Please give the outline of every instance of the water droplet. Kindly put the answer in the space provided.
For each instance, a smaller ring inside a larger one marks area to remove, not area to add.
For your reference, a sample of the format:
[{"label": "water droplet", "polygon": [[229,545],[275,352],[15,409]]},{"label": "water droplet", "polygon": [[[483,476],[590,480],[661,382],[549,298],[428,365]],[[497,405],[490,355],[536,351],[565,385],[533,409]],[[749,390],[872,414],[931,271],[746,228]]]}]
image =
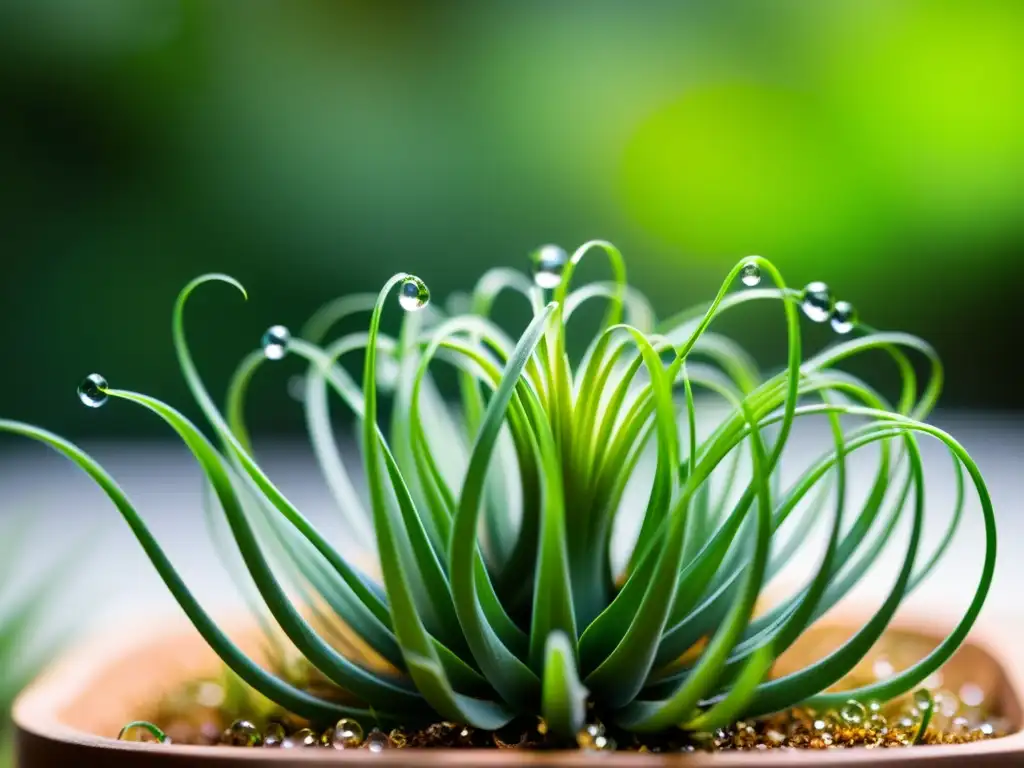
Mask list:
[{"label": "water droplet", "polygon": [[740,275],[742,283],[748,287],[756,287],[761,281],[761,272],[760,268],[756,262],[750,261],[743,266]]},{"label": "water droplet", "polygon": [[857,700],[851,699],[844,703],[840,711],[840,716],[845,723],[852,725],[860,725],[866,719],[867,711],[864,705]]},{"label": "water droplet", "polygon": [[966,717],[958,716],[952,720],[951,727],[953,732],[959,734],[967,733],[970,729],[970,722]]},{"label": "water droplet", "polygon": [[853,330],[857,321],[857,316],[856,311],[852,304],[846,301],[837,301],[833,308],[830,320],[831,325],[834,331],[839,334],[846,334]]},{"label": "water droplet", "polygon": [[932,707],[934,702],[932,696],[928,690],[923,688],[916,691],[914,695],[915,708],[922,713],[929,711]]},{"label": "water droplet", "polygon": [[170,740],[159,727],[149,722],[143,721],[134,721],[124,726],[119,733],[117,739],[122,741],[160,743],[170,743]]},{"label": "water droplet", "polygon": [[965,706],[970,707],[979,707],[984,701],[985,695],[981,687],[973,683],[966,683],[960,688],[959,697]]},{"label": "water droplet", "polygon": [[818,732],[825,732],[828,728],[828,724],[826,720],[820,718],[813,721],[813,729]]},{"label": "water droplet", "polygon": [[876,700],[872,700],[867,703],[867,709],[872,713],[877,713],[881,712],[882,708],[882,703]]},{"label": "water droplet", "polygon": [[287,734],[285,729],[282,724],[275,722],[268,723],[264,733],[263,744],[264,747],[280,747],[287,738]]},{"label": "water droplet", "polygon": [[872,667],[872,671],[876,679],[881,680],[887,679],[893,675],[895,671],[893,666],[886,657],[880,657],[875,660]]},{"label": "water droplet", "polygon": [[316,734],[310,728],[304,728],[297,731],[285,739],[280,744],[281,748],[309,748],[318,746],[319,740]]},{"label": "water droplet", "polygon": [[531,254],[531,262],[534,280],[537,286],[544,289],[553,289],[561,285],[564,269],[570,258],[566,251],[557,245],[549,244],[540,247]]},{"label": "water droplet", "polygon": [[340,719],[334,729],[332,740],[332,746],[336,749],[350,749],[359,747],[363,741],[364,735],[363,729],[357,721],[347,718]]},{"label": "water droplet", "polygon": [[405,734],[402,730],[396,728],[391,730],[388,735],[388,740],[391,746],[397,749],[402,749],[406,747],[408,742],[407,736]]},{"label": "water droplet", "polygon": [[427,305],[430,299],[430,293],[425,283],[417,277],[413,276],[409,276],[402,283],[399,290],[399,302],[402,308],[407,311],[418,311]]},{"label": "water droplet", "polygon": [[977,729],[976,729],[982,736],[989,737],[994,735],[995,729],[993,725],[987,722],[979,725]]},{"label": "water droplet", "polygon": [[267,359],[275,361],[284,358],[287,352],[287,348],[291,339],[291,335],[289,329],[282,325],[274,325],[268,329],[262,337],[261,344]]},{"label": "water droplet", "polygon": [[805,315],[813,322],[822,323],[828,321],[832,313],[833,301],[830,289],[824,282],[816,281],[805,286],[802,294],[801,307]]},{"label": "water droplet", "polygon": [[898,720],[898,725],[902,728],[907,729],[911,729],[916,727],[917,723],[915,718],[910,716],[905,715]]},{"label": "water droplet", "polygon": [[510,724],[491,733],[491,738],[493,745],[499,749],[514,749],[520,747],[526,739],[526,734],[515,725]]},{"label": "water droplet", "polygon": [[102,406],[108,401],[108,396],[105,391],[108,387],[108,382],[101,374],[93,373],[86,377],[79,386],[77,392],[82,403],[87,406],[93,408],[97,408]]},{"label": "water droplet", "polygon": [[374,730],[367,736],[365,743],[365,748],[370,751],[376,753],[380,753],[389,746],[389,739],[387,735],[378,730]]},{"label": "water droplet", "polygon": [[867,720],[867,726],[872,730],[884,734],[888,732],[888,721],[884,716],[877,712],[870,715]]},{"label": "water droplet", "polygon": [[578,746],[584,750],[596,750],[601,748],[598,745],[598,740],[604,738],[604,728],[602,724],[598,723],[592,723],[585,726],[585,728],[578,732],[576,737]]},{"label": "water droplet", "polygon": [[242,719],[234,721],[225,731],[222,738],[222,743],[233,746],[246,747],[254,747],[262,745],[262,737],[256,726],[252,722]]}]

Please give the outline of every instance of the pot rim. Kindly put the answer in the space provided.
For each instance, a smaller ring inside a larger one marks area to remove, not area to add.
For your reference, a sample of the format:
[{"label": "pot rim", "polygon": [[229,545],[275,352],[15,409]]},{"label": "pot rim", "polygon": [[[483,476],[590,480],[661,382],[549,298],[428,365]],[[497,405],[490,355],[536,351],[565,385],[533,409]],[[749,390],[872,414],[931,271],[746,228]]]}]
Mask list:
[{"label": "pot rim", "polygon": [[[124,632],[101,632],[71,650],[49,668],[16,699],[12,712],[21,763],[26,768],[51,764],[106,765],[190,765],[200,761],[218,766],[291,763],[334,764],[342,760],[353,764],[398,765],[444,763],[454,766],[489,765],[591,765],[595,759],[606,765],[642,765],[684,761],[688,765],[750,765],[763,763],[778,768],[824,763],[832,765],[859,765],[870,761],[880,766],[915,761],[985,764],[1024,760],[1024,735],[1021,708],[1024,704],[1024,652],[1016,652],[1017,622],[979,619],[966,643],[985,652],[998,664],[1013,695],[1016,712],[1009,713],[1019,730],[1002,738],[957,745],[920,746],[907,750],[890,749],[782,750],[654,755],[624,752],[593,754],[574,750],[542,752],[521,750],[467,749],[405,749],[371,753],[361,750],[342,752],[327,750],[247,750],[222,747],[123,742],[73,727],[60,719],[59,711],[91,688],[100,673],[112,669],[125,654],[173,639],[181,643],[203,644],[201,639],[185,618],[151,623],[143,632],[136,626]],[[949,623],[920,612],[898,617],[890,628],[928,634],[944,634]],[[822,625],[846,624],[841,618],[855,616],[857,611],[845,610],[825,619]],[[242,626],[237,620],[227,626]],[[52,762],[60,751],[60,762]]]}]

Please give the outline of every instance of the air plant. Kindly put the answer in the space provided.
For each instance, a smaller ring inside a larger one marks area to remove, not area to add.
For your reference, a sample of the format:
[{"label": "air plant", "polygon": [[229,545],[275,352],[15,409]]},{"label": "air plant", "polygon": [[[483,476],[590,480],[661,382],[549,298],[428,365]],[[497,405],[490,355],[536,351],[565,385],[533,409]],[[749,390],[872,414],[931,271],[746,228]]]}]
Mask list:
[{"label": "air plant", "polygon": [[[337,694],[316,690],[262,667],[240,650],[194,598],[130,501],[107,472],[74,444],[34,426],[2,420],[0,428],[45,442],[77,464],[107,492],[191,622],[230,669],[269,700],[317,724],[345,718],[409,726],[447,720],[495,731],[519,716],[539,716],[553,735],[572,740],[592,714],[629,732],[702,731],[800,705],[822,708],[894,699],[914,689],[953,655],[975,622],[991,583],[996,548],[995,515],[976,463],[953,437],[924,421],[940,394],[943,367],[931,346],[911,335],[873,330],[820,282],[792,290],[769,260],[754,255],[737,263],[712,301],[658,322],[646,298],[627,284],[623,257],[610,243],[594,241],[571,254],[549,245],[533,254],[533,277],[506,268],[486,272],[470,295],[453,297],[448,313],[437,308],[420,278],[398,273],[375,295],[348,296],[325,307],[294,337],[282,326],[272,327],[234,375],[223,413],[206,391],[186,343],[183,312],[191,293],[214,282],[244,288],[225,274],[200,276],[181,291],[173,315],[173,341],[185,378],[215,437],[214,442],[172,406],[144,394],[110,387],[94,374],[78,392],[88,406],[120,399],[149,411],[179,435],[200,465],[218,504],[219,546],[237,548],[269,644],[282,633]],[[872,649],[904,600],[938,564],[956,533],[972,485],[984,517],[986,554],[976,592],[958,624],[929,655],[884,680],[840,692],[830,690]],[[337,547],[286,498],[255,460],[244,418],[247,385],[265,362],[289,356],[303,360],[302,398],[311,441],[347,532]],[[875,567],[887,545],[901,548],[898,572],[885,598],[847,641],[797,672],[771,677],[774,661]],[[789,349],[785,369],[765,377],[740,345],[711,329],[718,317],[750,302],[773,302],[784,317]],[[936,548],[925,553],[925,472],[918,444],[926,436],[947,447],[957,485],[955,508]],[[831,439],[819,456],[786,484],[780,472],[796,423],[814,419],[827,423]],[[328,397],[333,391],[358,423],[367,503],[358,492],[331,426]],[[903,383],[894,403],[839,365],[869,352],[891,360]],[[597,299],[607,304],[601,327],[577,361],[567,351],[566,328],[580,306]],[[503,292],[528,302],[533,318],[516,340],[491,320],[492,305]],[[765,605],[769,584],[795,558],[816,564],[805,583]],[[851,504],[846,481],[851,455],[873,456],[873,479],[863,499]],[[613,279],[572,289],[574,273],[584,256],[605,253]],[[805,359],[800,329],[803,321],[832,325],[836,342]],[[441,364],[455,368],[460,396],[457,408],[445,402],[434,374]],[[337,322],[367,313],[368,329],[324,343]],[[628,485],[650,474],[644,505],[624,505]],[[402,327],[393,337],[380,329],[397,293]],[[639,532],[624,548],[619,515],[639,520]],[[928,382],[919,388],[912,354],[929,365]],[[339,636],[354,637],[363,654],[339,651]],[[718,418],[713,430],[701,436],[697,416]],[[362,358],[362,386],[344,364]],[[817,556],[809,527],[826,528]],[[905,543],[891,534],[902,524],[910,530]],[[380,415],[384,395],[390,399],[390,418]]]}]

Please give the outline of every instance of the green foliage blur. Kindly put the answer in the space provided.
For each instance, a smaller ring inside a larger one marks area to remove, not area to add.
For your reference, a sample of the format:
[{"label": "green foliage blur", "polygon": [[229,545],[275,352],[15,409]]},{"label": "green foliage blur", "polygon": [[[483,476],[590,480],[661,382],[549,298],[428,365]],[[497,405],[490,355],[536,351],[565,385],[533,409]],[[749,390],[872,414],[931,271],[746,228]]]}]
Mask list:
[{"label": "green foliage blur", "polygon": [[[61,581],[67,577],[67,570],[51,565],[27,584],[23,584],[23,572],[30,559],[23,555],[27,543],[26,530],[21,523],[0,521],[0,768],[14,765],[14,729],[11,720],[11,709],[17,695],[55,655],[62,647],[71,627],[63,620],[53,623],[51,610],[55,594],[61,587]],[[56,640],[41,630],[48,621],[62,629],[62,637]],[[68,564],[81,561],[82,557],[63,552],[63,563]]]},{"label": "green foliage blur", "polygon": [[[0,4],[0,294],[8,383],[4,413],[79,435],[147,433],[158,426],[127,407],[92,414],[78,404],[73,390],[83,376],[97,369],[116,386],[134,387],[184,405],[188,400],[169,345],[169,312],[178,288],[202,271],[228,271],[248,286],[251,302],[211,289],[198,299],[189,323],[197,358],[215,391],[271,322],[298,326],[320,303],[338,294],[375,289],[398,269],[418,273],[439,297],[470,286],[485,268],[525,264],[526,251],[546,241],[573,247],[592,237],[611,239],[627,254],[632,278],[665,314],[710,296],[736,259],[755,252],[776,261],[792,284],[825,279],[873,325],[915,331],[934,342],[951,368],[944,405],[1017,408],[1017,365],[1004,350],[1024,272],[1024,4],[1018,0],[868,0],[648,3],[392,3],[157,0],[39,0]],[[252,422],[265,430],[298,428],[297,409],[288,407],[282,374],[257,381]],[[765,363],[782,361],[781,321],[752,323],[739,334]]]}]

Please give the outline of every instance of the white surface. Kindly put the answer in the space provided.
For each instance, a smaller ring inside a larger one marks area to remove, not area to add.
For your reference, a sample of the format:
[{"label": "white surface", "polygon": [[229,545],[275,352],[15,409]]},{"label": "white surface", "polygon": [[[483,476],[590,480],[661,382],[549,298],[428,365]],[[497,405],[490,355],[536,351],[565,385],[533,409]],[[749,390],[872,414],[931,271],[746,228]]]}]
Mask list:
[{"label": "white surface", "polygon": [[[80,561],[60,599],[61,613],[87,627],[105,619],[140,621],[179,610],[115,509],[81,472],[45,448],[26,442],[5,441],[0,457],[0,522],[22,513],[30,517],[31,531],[24,547],[19,582],[72,551]],[[200,474],[182,446],[171,443],[86,444],[126,490],[196,594],[212,610],[237,606],[237,596],[215,554],[202,519]],[[1024,419],[947,413],[936,421],[960,440],[980,464],[996,507],[1003,548],[998,559],[996,580],[983,616],[988,620],[1024,612],[1019,596],[1024,572],[1024,560],[1014,546],[1024,532],[1020,501],[1024,487]],[[934,612],[958,614],[966,605],[977,583],[984,541],[978,505],[972,500],[953,549],[934,576],[911,599],[912,605]],[[258,454],[270,475],[295,504],[337,542],[344,534],[309,450],[299,442],[271,446]],[[929,535],[941,530],[951,507],[954,485],[948,457],[936,443],[924,444],[928,473],[928,514],[936,519]],[[793,454],[810,457],[827,447],[827,435],[805,433],[798,435]],[[879,594],[886,588],[892,572],[883,567],[866,581],[862,593]],[[865,489],[871,479],[867,466],[854,465],[849,482],[851,489]]]}]

